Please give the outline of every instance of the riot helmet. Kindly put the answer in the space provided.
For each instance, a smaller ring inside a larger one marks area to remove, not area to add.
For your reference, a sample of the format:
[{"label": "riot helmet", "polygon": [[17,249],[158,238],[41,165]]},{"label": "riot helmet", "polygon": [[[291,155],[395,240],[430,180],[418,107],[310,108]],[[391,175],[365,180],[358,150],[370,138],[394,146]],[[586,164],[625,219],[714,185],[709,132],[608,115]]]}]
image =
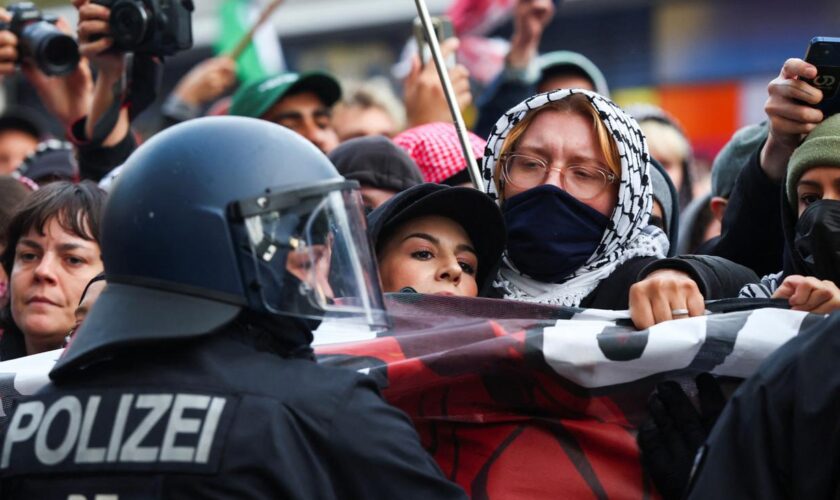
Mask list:
[{"label": "riot helmet", "polygon": [[111,347],[168,338],[188,338],[207,334],[233,320],[242,309],[268,314],[318,320],[332,316],[378,329],[388,326],[373,255],[365,229],[364,211],[356,182],[343,179],[324,154],[305,139],[283,127],[262,120],[240,117],[208,117],[185,122],[161,132],[132,153],[112,188],[103,214],[101,244],[108,284],[53,373]]}]

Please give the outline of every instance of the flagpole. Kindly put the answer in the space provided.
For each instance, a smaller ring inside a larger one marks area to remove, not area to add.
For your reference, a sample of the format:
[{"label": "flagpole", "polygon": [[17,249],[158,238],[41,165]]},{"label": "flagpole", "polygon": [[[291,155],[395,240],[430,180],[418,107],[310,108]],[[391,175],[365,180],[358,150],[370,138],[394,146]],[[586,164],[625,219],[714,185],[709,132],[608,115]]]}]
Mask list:
[{"label": "flagpole", "polygon": [[418,14],[431,50],[433,60],[439,76],[461,145],[468,172],[473,184],[476,189],[482,189],[482,177],[472,150],[463,118],[456,99],[436,34],[432,26],[431,18],[425,0],[415,0]]},{"label": "flagpole", "polygon": [[265,7],[256,21],[245,35],[243,35],[231,51],[227,54],[232,60],[236,61],[251,42],[256,32],[262,24],[268,20],[274,11],[279,7],[283,0],[274,0]]}]

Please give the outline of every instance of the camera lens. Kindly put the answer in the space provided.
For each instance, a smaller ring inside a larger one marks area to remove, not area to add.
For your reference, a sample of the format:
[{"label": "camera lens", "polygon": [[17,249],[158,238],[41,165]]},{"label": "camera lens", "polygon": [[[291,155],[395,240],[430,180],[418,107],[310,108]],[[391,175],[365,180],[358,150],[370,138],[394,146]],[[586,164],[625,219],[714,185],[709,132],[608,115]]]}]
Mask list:
[{"label": "camera lens", "polygon": [[126,1],[115,4],[111,9],[110,24],[111,33],[117,44],[121,48],[125,50],[132,50],[141,44],[145,39],[149,23],[148,14],[142,2],[130,1]]},{"label": "camera lens", "polygon": [[44,42],[41,48],[41,64],[51,69],[43,71],[48,74],[59,75],[72,72],[78,64],[79,60],[78,45],[72,38],[63,36],[55,36]]},{"label": "camera lens", "polygon": [[79,60],[78,45],[72,38],[58,30],[55,26],[48,22],[40,21],[26,26],[22,31],[20,39],[20,45],[25,58],[32,59],[35,63],[45,74],[54,76],[70,73],[77,67]]}]

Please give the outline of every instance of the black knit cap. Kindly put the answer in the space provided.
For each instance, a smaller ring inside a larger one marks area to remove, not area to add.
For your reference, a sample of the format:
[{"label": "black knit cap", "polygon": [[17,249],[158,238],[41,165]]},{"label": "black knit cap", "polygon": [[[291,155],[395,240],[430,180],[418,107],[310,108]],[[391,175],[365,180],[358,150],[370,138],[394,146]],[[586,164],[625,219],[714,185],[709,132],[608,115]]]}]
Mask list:
[{"label": "black knit cap", "polygon": [[37,140],[42,140],[47,135],[48,127],[45,118],[36,111],[30,108],[22,106],[13,106],[6,109],[0,116],[0,131],[11,130],[17,130],[25,133],[31,136]]},{"label": "black knit cap", "polygon": [[423,178],[416,164],[408,154],[384,136],[367,136],[348,140],[337,147],[328,156],[340,174],[349,180],[356,180],[363,186],[367,186],[399,192],[422,183]]},{"label": "black knit cap", "polygon": [[425,183],[406,190],[396,195],[368,215],[368,232],[377,251],[381,248],[387,238],[403,223],[422,216],[437,215],[451,219],[461,225],[468,235],[477,253],[478,267],[476,278],[479,290],[484,289],[486,280],[492,278],[491,272],[495,271],[506,243],[506,232],[504,220],[500,210],[494,201],[484,193],[473,188],[449,186],[431,183]]},{"label": "black knit cap", "polygon": [[78,182],[80,174],[76,158],[72,146],[69,142],[50,139],[39,144],[35,152],[31,153],[17,169],[17,173],[30,179],[41,185],[57,180],[64,180],[74,182]]}]

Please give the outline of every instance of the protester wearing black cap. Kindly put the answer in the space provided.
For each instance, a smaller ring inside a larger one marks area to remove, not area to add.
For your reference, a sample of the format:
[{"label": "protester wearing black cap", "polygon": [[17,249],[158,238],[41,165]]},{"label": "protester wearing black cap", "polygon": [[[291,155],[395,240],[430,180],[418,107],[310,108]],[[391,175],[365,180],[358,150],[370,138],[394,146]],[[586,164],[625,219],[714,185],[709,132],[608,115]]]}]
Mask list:
[{"label": "protester wearing black cap", "polygon": [[476,296],[492,277],[501,256],[506,241],[504,220],[497,206],[488,196],[474,189],[426,183],[411,188],[397,195],[368,216],[369,233],[375,246],[384,292],[414,291],[421,293],[466,296]]},{"label": "protester wearing black cap", "polygon": [[413,160],[405,151],[397,146],[388,138],[381,136],[372,136],[351,139],[341,144],[328,155],[330,159],[336,167],[339,173],[349,180],[355,180],[359,182],[363,202],[366,210],[372,210],[380,206],[396,194],[409,188],[423,183],[422,174]]},{"label": "protester wearing black cap", "polygon": [[319,72],[302,73],[282,73],[251,82],[243,86],[234,94],[229,112],[230,115],[258,118],[280,124],[302,135],[325,153],[328,153],[338,145],[338,138],[331,122],[331,108],[341,97],[341,86],[330,74]]}]

